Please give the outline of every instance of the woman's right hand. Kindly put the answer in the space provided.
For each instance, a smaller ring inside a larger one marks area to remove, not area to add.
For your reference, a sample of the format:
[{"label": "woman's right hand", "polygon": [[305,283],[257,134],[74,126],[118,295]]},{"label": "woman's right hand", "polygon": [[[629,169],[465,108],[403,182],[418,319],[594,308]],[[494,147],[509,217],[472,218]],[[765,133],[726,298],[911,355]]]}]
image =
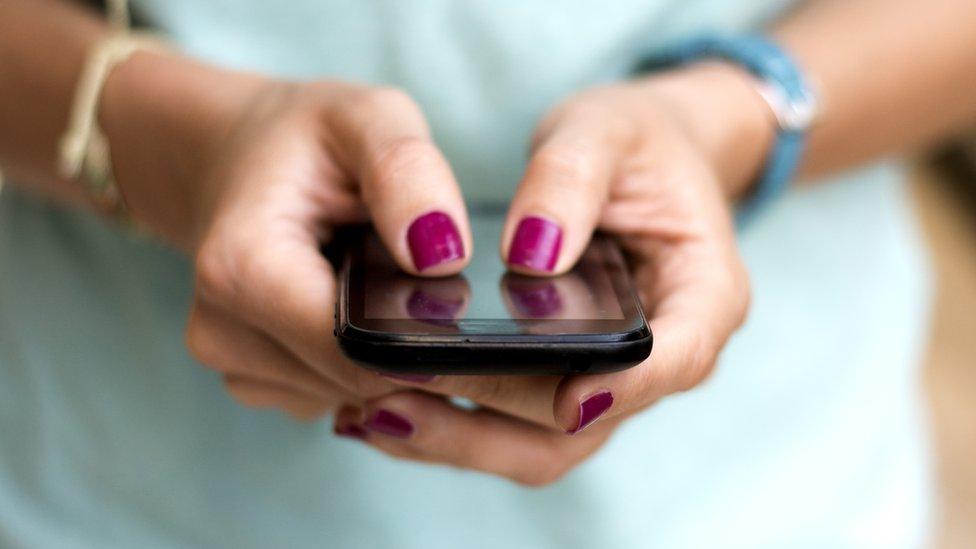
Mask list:
[{"label": "woman's right hand", "polygon": [[473,245],[464,203],[449,166],[433,142],[419,107],[401,91],[336,82],[286,83],[235,73],[227,73],[176,58],[141,54],[118,68],[106,87],[101,120],[113,149],[117,181],[133,216],[195,257],[196,288],[187,331],[188,347],[198,360],[223,374],[229,392],[248,406],[281,408],[298,418],[314,418],[341,404],[355,404],[398,388],[382,377],[353,365],[340,354],[332,334],[336,284],[334,272],[319,250],[337,225],[370,220],[400,267],[410,273],[437,276],[459,272],[469,259]]}]

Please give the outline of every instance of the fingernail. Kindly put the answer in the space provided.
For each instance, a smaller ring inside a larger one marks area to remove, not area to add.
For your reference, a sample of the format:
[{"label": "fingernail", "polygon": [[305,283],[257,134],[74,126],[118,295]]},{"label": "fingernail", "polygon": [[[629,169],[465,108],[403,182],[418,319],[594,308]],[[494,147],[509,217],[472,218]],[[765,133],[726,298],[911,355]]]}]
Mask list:
[{"label": "fingernail", "polygon": [[381,376],[397,380],[415,383],[425,383],[431,381],[436,376],[432,375],[416,374],[394,373],[381,373]]},{"label": "fingernail", "polygon": [[453,320],[464,305],[464,298],[454,300],[448,299],[447,300],[419,289],[414,291],[408,299],[406,307],[411,318],[423,320],[427,319],[448,320]]},{"label": "fingernail", "polygon": [[366,426],[369,430],[374,431],[390,436],[398,438],[407,438],[411,436],[414,431],[414,425],[410,420],[396,413],[382,409],[375,412],[366,422]]},{"label": "fingernail", "polygon": [[459,232],[454,222],[448,214],[438,211],[434,211],[418,217],[410,226],[407,233],[407,238],[413,261],[419,272],[442,263],[463,258],[464,254],[464,246]]},{"label": "fingernail", "polygon": [[562,239],[562,230],[556,223],[540,217],[527,217],[522,219],[517,228],[510,247],[508,263],[528,268],[537,271],[551,272],[555,267],[560,251]]},{"label": "fingernail", "polygon": [[509,294],[518,313],[525,318],[546,318],[556,314],[561,310],[563,305],[561,297],[555,284],[548,280],[529,277],[522,277],[531,280],[525,281],[506,278]]},{"label": "fingernail", "polygon": [[567,433],[574,434],[578,433],[594,422],[608,410],[613,405],[613,397],[610,391],[602,391],[583,400],[579,406],[579,418],[577,427]]},{"label": "fingernail", "polygon": [[339,436],[363,440],[367,438],[368,433],[366,429],[356,424],[351,423],[346,425],[335,425],[333,430],[335,434]]}]

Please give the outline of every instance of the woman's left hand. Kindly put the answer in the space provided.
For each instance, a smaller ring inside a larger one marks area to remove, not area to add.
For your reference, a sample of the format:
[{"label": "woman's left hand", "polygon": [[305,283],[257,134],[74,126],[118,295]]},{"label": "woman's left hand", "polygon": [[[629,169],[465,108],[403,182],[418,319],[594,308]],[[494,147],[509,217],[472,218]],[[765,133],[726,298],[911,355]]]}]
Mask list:
[{"label": "woman's left hand", "polygon": [[[656,341],[650,359],[632,369],[610,374],[557,377],[447,376],[399,383],[414,389],[370,400],[365,409],[343,408],[336,417],[336,427],[361,434],[368,443],[393,456],[486,471],[531,486],[555,481],[599,448],[623,420],[668,395],[695,387],[711,372],[722,348],[746,316],[749,298],[747,274],[737,252],[730,200],[759,168],[773,130],[769,115],[745,74],[723,65],[707,65],[633,82],[586,91],[553,110],[538,128],[528,169],[510,209],[500,251],[513,270],[544,276],[569,271],[584,249],[594,228],[616,235],[632,260],[632,272]],[[474,411],[454,406],[445,396],[461,396],[479,405]],[[528,231],[518,229],[525,218],[531,219]]]}]

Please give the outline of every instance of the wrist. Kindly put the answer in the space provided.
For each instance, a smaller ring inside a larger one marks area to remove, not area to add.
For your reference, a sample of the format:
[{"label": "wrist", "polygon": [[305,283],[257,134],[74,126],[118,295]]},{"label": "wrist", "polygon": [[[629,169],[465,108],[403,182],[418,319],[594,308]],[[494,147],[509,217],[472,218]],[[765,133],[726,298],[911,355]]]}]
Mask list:
[{"label": "wrist", "polygon": [[734,201],[745,196],[763,168],[777,134],[776,120],[757,88],[756,78],[744,69],[730,63],[710,60],[692,64],[647,78],[658,96],[682,122],[692,140],[709,160],[729,198]]},{"label": "wrist", "polygon": [[200,209],[202,199],[207,193],[205,188],[206,172],[218,154],[225,137],[251,97],[264,81],[258,77],[217,69],[171,53],[140,52],[115,68],[107,79],[101,96],[99,122],[111,147],[115,179],[132,217],[166,240],[184,249],[190,249],[197,238],[202,215]]}]

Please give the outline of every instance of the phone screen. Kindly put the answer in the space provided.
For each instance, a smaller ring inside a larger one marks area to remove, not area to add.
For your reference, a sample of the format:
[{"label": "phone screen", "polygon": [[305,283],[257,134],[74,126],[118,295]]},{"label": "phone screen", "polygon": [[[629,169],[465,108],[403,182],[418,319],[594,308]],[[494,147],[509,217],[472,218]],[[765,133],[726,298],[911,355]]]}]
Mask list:
[{"label": "phone screen", "polygon": [[476,248],[466,269],[456,276],[440,278],[414,277],[398,269],[375,233],[360,231],[362,238],[350,236],[341,273],[335,335],[347,357],[382,372],[563,375],[570,373],[615,371],[644,361],[652,348],[652,337],[629,277],[623,255],[612,238],[596,234],[573,269],[557,277],[533,277],[508,272],[497,251],[505,210],[490,212],[472,211],[471,225]]},{"label": "phone screen", "polygon": [[471,222],[474,241],[478,247],[466,269],[459,275],[443,278],[414,277],[399,270],[374,233],[369,235],[364,244],[362,268],[363,282],[363,318],[369,320],[405,320],[426,321],[434,324],[467,320],[620,320],[625,318],[623,305],[611,274],[619,267],[620,257],[607,257],[615,250],[606,246],[590,246],[573,269],[563,275],[552,277],[532,277],[508,272],[496,250],[504,219],[499,215],[472,215]]}]

